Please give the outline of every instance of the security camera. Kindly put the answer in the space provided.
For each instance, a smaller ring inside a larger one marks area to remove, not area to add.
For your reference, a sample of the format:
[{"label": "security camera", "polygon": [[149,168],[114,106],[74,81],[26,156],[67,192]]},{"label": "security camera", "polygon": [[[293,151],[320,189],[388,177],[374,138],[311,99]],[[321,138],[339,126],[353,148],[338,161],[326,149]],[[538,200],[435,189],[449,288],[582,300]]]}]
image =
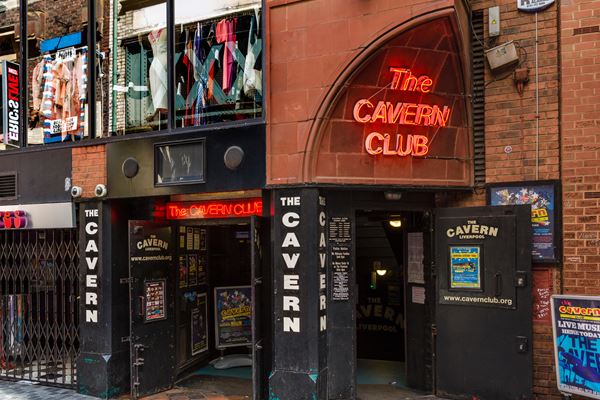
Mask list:
[{"label": "security camera", "polygon": [[71,189],[71,196],[75,198],[77,198],[81,197],[83,193],[83,189],[79,186],[72,186]]},{"label": "security camera", "polygon": [[97,184],[95,188],[95,196],[98,197],[103,197],[107,195],[107,189],[105,185],[103,184]]}]

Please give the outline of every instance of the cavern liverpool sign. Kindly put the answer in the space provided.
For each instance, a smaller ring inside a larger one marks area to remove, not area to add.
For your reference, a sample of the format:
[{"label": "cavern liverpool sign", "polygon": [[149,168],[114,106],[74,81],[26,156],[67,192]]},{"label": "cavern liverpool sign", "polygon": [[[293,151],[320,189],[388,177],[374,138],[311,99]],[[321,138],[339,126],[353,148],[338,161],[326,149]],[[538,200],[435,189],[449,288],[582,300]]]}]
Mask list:
[{"label": "cavern liverpool sign", "polygon": [[[447,105],[405,102],[376,101],[369,98],[363,98],[356,102],[353,109],[353,117],[355,121],[364,124],[390,125],[390,131],[393,125],[443,128],[447,126],[451,113],[451,108]],[[364,147],[367,153],[374,156],[378,155],[403,157],[410,156],[422,157],[429,153],[430,143],[428,137],[420,134],[400,133],[394,135],[384,132],[373,131],[368,134],[364,142]],[[433,79],[426,75],[414,76],[410,69],[404,68],[391,67],[389,71],[393,73],[393,77],[389,86],[392,91],[415,92],[426,94],[431,93],[434,85]]]}]

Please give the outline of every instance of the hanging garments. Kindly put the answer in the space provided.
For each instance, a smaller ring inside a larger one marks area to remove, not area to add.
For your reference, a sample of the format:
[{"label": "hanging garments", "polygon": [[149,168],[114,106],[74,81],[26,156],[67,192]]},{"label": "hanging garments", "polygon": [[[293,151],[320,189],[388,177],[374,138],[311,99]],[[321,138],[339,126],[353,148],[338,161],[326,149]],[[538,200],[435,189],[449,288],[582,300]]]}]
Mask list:
[{"label": "hanging garments", "polygon": [[150,88],[152,96],[152,100],[155,110],[159,111],[166,111],[168,107],[168,99],[167,95],[168,91],[167,82],[168,82],[167,69],[167,36],[165,28],[150,32],[148,38],[152,48],[153,54],[153,60],[150,66],[149,74]]},{"label": "hanging garments", "polygon": [[245,61],[243,77],[243,83],[244,93],[249,97],[253,98],[257,93],[262,95],[262,71],[256,69],[256,64],[262,50],[262,40],[258,38],[258,23],[253,15],[251,19],[248,42],[248,50]]},{"label": "hanging garments", "polygon": [[54,77],[52,58],[50,55],[45,55],[44,58],[43,74],[44,82],[44,86],[40,111],[44,119],[43,130],[44,137],[50,138],[52,134],[52,127],[51,122],[54,118],[54,102],[55,98]]},{"label": "hanging garments", "polygon": [[31,84],[32,90],[32,101],[33,105],[32,107],[32,111],[39,112],[41,107],[44,83],[44,64],[45,62],[43,58],[34,68],[32,75],[32,80]]},{"label": "hanging garments", "polygon": [[216,25],[216,38],[218,43],[224,43],[225,45],[223,51],[223,73],[222,86],[223,92],[227,95],[231,88],[233,83],[233,73],[235,58],[234,60],[235,32],[235,20],[223,19]]}]

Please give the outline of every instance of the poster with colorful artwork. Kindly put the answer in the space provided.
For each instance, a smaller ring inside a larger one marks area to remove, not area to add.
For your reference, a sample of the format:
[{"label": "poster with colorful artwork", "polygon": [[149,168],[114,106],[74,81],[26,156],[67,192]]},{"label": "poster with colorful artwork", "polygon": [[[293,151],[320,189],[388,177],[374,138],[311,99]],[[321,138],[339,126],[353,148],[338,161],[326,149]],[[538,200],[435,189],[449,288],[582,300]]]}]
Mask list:
[{"label": "poster with colorful artwork", "polygon": [[196,307],[192,309],[191,314],[191,354],[194,356],[208,350],[208,338],[207,307],[207,293],[201,293],[196,298]]},{"label": "poster with colorful artwork", "polygon": [[492,186],[488,189],[489,205],[531,205],[531,220],[533,231],[533,244],[532,253],[533,261],[542,262],[555,262],[558,258],[556,253],[557,245],[557,205],[555,201],[557,197],[557,186],[553,183],[540,183],[522,184],[501,184]]},{"label": "poster with colorful artwork", "polygon": [[587,398],[600,399],[600,297],[586,296],[554,295],[551,302],[551,308],[556,371],[558,389],[563,393],[582,395]]},{"label": "poster with colorful artwork", "polygon": [[479,290],[482,288],[481,281],[481,250],[479,246],[450,246],[450,289],[475,289]]},{"label": "poster with colorful artwork", "polygon": [[252,291],[250,286],[238,286],[236,287],[218,287],[214,289],[215,301],[215,325],[216,347],[220,349],[229,347],[246,346],[251,345],[252,341]]}]

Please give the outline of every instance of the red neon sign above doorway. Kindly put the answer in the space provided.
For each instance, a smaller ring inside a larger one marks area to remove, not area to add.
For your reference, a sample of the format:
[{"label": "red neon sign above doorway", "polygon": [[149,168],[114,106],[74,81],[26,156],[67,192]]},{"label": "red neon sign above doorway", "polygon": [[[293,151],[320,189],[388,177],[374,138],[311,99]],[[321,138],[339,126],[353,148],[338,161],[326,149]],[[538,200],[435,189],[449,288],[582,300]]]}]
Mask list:
[{"label": "red neon sign above doorway", "polygon": [[262,216],[262,198],[251,198],[249,199],[221,200],[197,202],[177,202],[167,203],[166,210],[166,218],[170,220],[195,219],[224,218],[233,218],[248,217],[253,215]]},{"label": "red neon sign above doorway", "polygon": [[[355,102],[352,115],[355,121],[364,124],[376,124],[381,129],[385,125],[418,126],[443,128],[447,126],[452,109],[448,106],[444,105],[404,102],[393,102],[385,100],[375,101],[370,98],[362,98]],[[429,151],[429,139],[426,135],[398,133],[394,135],[383,132],[371,131],[364,141],[364,148],[369,155],[398,156],[404,157],[410,155],[419,157],[426,156]],[[393,76],[389,88],[396,91],[411,92],[417,92],[425,94],[431,93],[435,81],[427,75],[414,75],[409,68],[388,67]]]}]

